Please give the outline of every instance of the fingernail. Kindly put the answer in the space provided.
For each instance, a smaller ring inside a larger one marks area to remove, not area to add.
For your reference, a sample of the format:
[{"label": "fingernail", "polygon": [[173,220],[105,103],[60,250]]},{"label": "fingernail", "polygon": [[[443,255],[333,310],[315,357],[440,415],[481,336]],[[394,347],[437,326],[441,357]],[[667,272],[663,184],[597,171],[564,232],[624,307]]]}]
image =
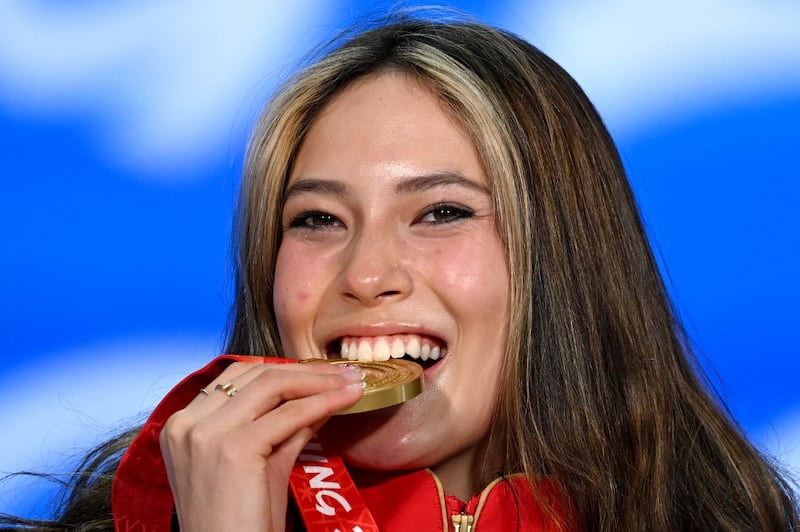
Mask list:
[{"label": "fingernail", "polygon": [[341,368],[342,374],[348,378],[352,378],[351,375],[355,375],[359,377],[358,378],[363,380],[365,378],[366,374],[359,365],[355,364],[348,363],[338,366]]},{"label": "fingernail", "polygon": [[348,384],[345,388],[349,390],[362,390],[367,387],[366,386],[366,382],[364,381],[358,381],[360,382],[355,382]]},{"label": "fingernail", "polygon": [[357,381],[363,381],[366,376],[365,372],[356,366],[354,368],[350,368],[346,371],[342,372],[342,377],[348,380]]}]

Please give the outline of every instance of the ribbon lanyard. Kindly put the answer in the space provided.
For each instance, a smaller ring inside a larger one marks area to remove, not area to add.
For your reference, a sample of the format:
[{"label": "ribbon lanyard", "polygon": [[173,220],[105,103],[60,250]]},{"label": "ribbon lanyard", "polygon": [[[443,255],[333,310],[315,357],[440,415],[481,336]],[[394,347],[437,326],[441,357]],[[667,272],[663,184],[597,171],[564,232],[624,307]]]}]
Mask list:
[{"label": "ribbon lanyard", "polygon": [[291,489],[307,530],[311,532],[380,532],[377,525],[347,470],[341,458],[325,451],[318,440],[312,439],[304,448],[293,467],[289,481]]}]

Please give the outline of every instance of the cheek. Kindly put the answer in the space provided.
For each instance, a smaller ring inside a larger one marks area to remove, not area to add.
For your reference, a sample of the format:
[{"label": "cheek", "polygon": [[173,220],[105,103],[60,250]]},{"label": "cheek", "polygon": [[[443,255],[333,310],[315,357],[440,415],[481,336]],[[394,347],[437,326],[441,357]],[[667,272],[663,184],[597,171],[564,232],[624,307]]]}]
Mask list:
[{"label": "cheek", "polygon": [[312,314],[318,311],[322,301],[335,282],[338,262],[339,258],[335,250],[322,250],[311,248],[303,243],[286,239],[279,249],[276,260],[273,303],[279,328],[299,319],[306,320]]},{"label": "cheek", "polygon": [[448,291],[450,297],[462,299],[467,308],[473,307],[479,298],[483,303],[505,304],[507,296],[507,280],[508,276],[504,249],[496,238],[474,238],[467,241],[455,242],[437,248],[429,255],[434,257],[429,273],[437,280],[437,284]]},{"label": "cheek", "polygon": [[283,327],[296,316],[303,313],[304,309],[310,305],[313,299],[314,289],[310,280],[315,278],[314,273],[310,270],[309,261],[302,260],[302,255],[294,250],[282,246],[279,250],[276,263],[273,299],[273,303],[279,326]]},{"label": "cheek", "polygon": [[277,319],[281,322],[288,320],[310,304],[312,297],[311,291],[303,288],[299,282],[294,284],[289,279],[285,279],[281,284],[276,283],[273,300],[274,307]]}]

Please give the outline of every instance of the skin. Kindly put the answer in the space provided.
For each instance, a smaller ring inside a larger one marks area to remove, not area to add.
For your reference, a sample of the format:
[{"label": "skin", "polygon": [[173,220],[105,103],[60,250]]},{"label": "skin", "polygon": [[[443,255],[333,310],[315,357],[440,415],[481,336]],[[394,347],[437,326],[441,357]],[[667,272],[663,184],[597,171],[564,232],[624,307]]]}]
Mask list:
[{"label": "skin", "polygon": [[329,417],[333,411],[353,404],[361,395],[358,373],[307,364],[271,370],[237,363],[211,384],[232,380],[240,391],[232,399],[219,392],[198,399],[171,418],[162,434],[162,445],[181,523],[196,531],[224,523],[223,528],[283,530],[286,507],[286,478],[297,455],[314,430],[353,467],[388,470],[429,467],[439,476],[446,492],[467,499],[483,487],[502,463],[490,450],[489,435],[507,333],[508,271],[504,249],[497,233],[488,180],[470,138],[427,88],[404,74],[391,72],[368,76],[352,83],[322,111],[310,128],[292,167],[282,219],[283,236],[276,263],[274,304],[285,355],[299,359],[333,356],[330,345],[342,336],[372,339],[377,336],[418,335],[448,349],[445,357],[425,371],[423,395],[399,406],[365,414]]},{"label": "skin", "polygon": [[238,391],[232,398],[219,391],[201,394],[186,407],[170,417],[160,435],[160,443],[181,529],[191,531],[247,530],[281,531],[285,529],[288,478],[298,454],[319,426],[335,411],[354,404],[362,394],[360,371],[341,366],[334,368],[305,365],[271,366],[237,363],[230,366],[205,388],[212,391],[218,383],[233,383]]},{"label": "skin", "polygon": [[[417,81],[401,73],[383,73],[357,81],[330,104],[309,130],[291,173],[283,218],[284,235],[277,262],[274,302],[285,353],[294,357],[320,356],[328,342],[339,336],[369,336],[420,332],[446,341],[449,355],[426,372],[422,396],[398,408],[367,415],[336,418],[326,427],[330,441],[352,465],[372,469],[432,468],[441,475],[446,489],[457,494],[473,494],[473,479],[465,474],[475,469],[476,453],[489,428],[504,345],[508,295],[505,253],[496,229],[488,180],[468,134],[446,112],[434,95]],[[438,182],[433,175],[450,176]]]}]

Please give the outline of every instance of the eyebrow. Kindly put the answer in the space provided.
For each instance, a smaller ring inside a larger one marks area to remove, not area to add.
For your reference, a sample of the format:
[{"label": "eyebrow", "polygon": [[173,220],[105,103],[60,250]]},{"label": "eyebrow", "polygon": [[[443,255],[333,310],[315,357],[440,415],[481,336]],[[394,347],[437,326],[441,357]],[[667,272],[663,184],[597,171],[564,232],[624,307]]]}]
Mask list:
[{"label": "eyebrow", "polygon": [[423,191],[443,186],[456,185],[472,189],[486,194],[490,194],[490,190],[482,184],[471,180],[459,172],[449,171],[443,171],[411,177],[404,179],[394,187],[397,193],[411,193]]},{"label": "eyebrow", "polygon": [[[490,190],[482,184],[471,180],[459,172],[451,171],[443,171],[403,178],[395,187],[395,192],[405,194],[420,192],[444,186],[455,185],[465,187],[489,195],[491,194]],[[285,200],[295,195],[306,193],[313,193],[331,196],[344,197],[349,193],[349,186],[342,182],[328,179],[310,178],[300,178],[286,188]]]},{"label": "eyebrow", "polygon": [[313,193],[332,196],[343,197],[347,195],[349,188],[345,183],[333,180],[312,178],[300,178],[286,188],[284,201],[295,195],[306,193]]}]

